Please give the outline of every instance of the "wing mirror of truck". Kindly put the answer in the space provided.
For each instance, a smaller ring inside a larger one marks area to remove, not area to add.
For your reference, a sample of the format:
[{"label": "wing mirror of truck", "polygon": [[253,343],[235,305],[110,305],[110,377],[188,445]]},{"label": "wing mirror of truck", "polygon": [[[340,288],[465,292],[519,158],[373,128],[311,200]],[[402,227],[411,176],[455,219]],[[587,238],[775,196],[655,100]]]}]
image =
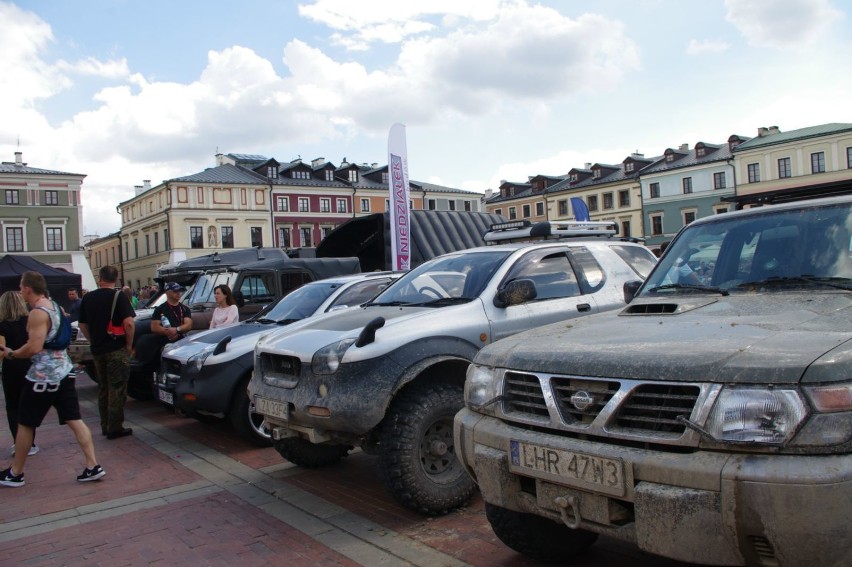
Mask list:
[{"label": "wing mirror of truck", "polygon": [[233,291],[232,295],[233,295],[236,304],[238,308],[242,308],[245,304],[245,298],[242,292],[240,291]]},{"label": "wing mirror of truck", "polygon": [[517,279],[511,281],[498,291],[494,298],[493,303],[496,307],[503,308],[514,305],[522,304],[537,298],[537,293],[535,283],[530,279]]},{"label": "wing mirror of truck", "polygon": [[623,283],[623,295],[625,303],[629,304],[635,296],[638,290],[641,286],[643,282],[640,280],[633,280]]}]

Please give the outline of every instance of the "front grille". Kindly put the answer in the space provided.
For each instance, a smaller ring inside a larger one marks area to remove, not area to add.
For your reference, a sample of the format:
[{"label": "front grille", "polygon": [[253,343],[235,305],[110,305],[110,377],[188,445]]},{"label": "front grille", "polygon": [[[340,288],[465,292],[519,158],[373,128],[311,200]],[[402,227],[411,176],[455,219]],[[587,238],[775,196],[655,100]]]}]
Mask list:
[{"label": "front grille", "polygon": [[588,425],[597,417],[615,393],[619,390],[620,383],[612,381],[594,381],[571,378],[551,378],[551,385],[557,407],[564,422],[570,425]]},{"label": "front grille", "polygon": [[181,363],[177,360],[166,358],[162,358],[162,372],[168,374],[180,375],[182,367]]},{"label": "front grille", "polygon": [[260,354],[260,365],[263,375],[278,376],[285,376],[296,377],[300,375],[301,369],[301,362],[297,357],[275,355],[267,353]]},{"label": "front grille", "polygon": [[549,414],[539,380],[533,375],[514,372],[507,372],[505,376],[503,397],[505,413],[515,413],[528,414],[539,417],[549,418]]},{"label": "front grille", "polygon": [[616,423],[618,427],[631,431],[682,434],[686,427],[677,420],[678,416],[690,417],[700,392],[697,386],[684,385],[656,384],[642,384],[633,390],[626,401],[619,408],[616,418]]}]

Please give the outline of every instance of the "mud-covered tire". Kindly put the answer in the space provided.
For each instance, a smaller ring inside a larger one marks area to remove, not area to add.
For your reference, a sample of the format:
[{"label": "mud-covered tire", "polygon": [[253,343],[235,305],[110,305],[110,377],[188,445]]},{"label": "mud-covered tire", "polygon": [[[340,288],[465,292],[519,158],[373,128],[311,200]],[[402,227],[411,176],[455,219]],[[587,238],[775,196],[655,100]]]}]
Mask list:
[{"label": "mud-covered tire", "polygon": [[398,501],[411,510],[428,515],[441,515],[466,503],[475,492],[475,485],[456,456],[453,435],[453,418],[463,405],[463,387],[449,384],[420,384],[407,389],[393,401],[383,424],[381,435],[381,471],[385,485]]},{"label": "mud-covered tire", "polygon": [[249,398],[246,390],[250,376],[241,380],[234,392],[229,412],[228,418],[236,432],[243,438],[255,445],[268,448],[272,443],[271,434],[262,426],[263,416],[254,412],[254,405]]},{"label": "mud-covered tire", "polygon": [[343,457],[347,456],[352,447],[347,445],[314,444],[307,440],[300,438],[288,438],[272,442],[273,446],[282,457],[292,463],[305,468],[318,468],[338,463]]},{"label": "mud-covered tire", "polygon": [[564,525],[536,515],[517,512],[486,503],[485,508],[486,516],[495,534],[508,547],[528,557],[545,562],[563,562],[588,550],[597,539],[598,535],[592,532],[578,529],[571,529]]}]

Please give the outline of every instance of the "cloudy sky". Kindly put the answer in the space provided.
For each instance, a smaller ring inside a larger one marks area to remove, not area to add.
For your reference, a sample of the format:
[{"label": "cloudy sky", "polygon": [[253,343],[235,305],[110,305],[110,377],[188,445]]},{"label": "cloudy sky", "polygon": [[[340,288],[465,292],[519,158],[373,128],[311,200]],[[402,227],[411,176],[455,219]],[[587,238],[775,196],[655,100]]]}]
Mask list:
[{"label": "cloudy sky", "polygon": [[132,196],[134,186],[195,173],[214,165],[214,153],[258,153],[286,162],[292,159],[387,163],[387,133],[394,122],[406,124],[410,178],[481,192],[506,180],[522,181],[535,174],[558,175],[587,162],[619,163],[635,150],[650,157],[683,143],[721,143],[732,134],[754,136],[758,127],[776,125],[783,131],[831,122],[852,122],[852,30],[849,3],[843,0],[636,0],[564,1],[486,0],[245,0],[238,2],[215,0],[37,0],[0,2],[0,159],[11,162],[18,148],[30,166],[84,174],[84,233],[104,235],[120,228],[116,205]]}]

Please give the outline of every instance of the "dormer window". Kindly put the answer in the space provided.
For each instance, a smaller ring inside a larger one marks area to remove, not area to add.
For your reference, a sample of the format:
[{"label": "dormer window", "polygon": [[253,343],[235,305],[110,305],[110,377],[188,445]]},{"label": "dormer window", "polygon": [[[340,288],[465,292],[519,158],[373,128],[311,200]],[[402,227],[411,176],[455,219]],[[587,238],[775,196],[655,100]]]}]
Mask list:
[{"label": "dormer window", "polygon": [[666,162],[673,162],[674,160],[674,154],[670,152],[666,154]]},{"label": "dormer window", "polygon": [[333,172],[331,169],[327,169],[325,172],[325,180],[328,181],[333,181]]},{"label": "dormer window", "polygon": [[358,182],[358,171],[354,169],[350,169],[348,173],[348,180],[351,182]]},{"label": "dormer window", "polygon": [[704,157],[706,153],[706,149],[703,147],[701,147],[696,149],[696,153],[697,157]]},{"label": "dormer window", "polygon": [[624,164],[625,166],[625,172],[629,173],[634,171],[635,167],[635,166],[634,162],[628,162]]},{"label": "dormer window", "polygon": [[273,166],[268,166],[267,171],[267,177],[273,179],[277,179],[278,177],[278,172],[277,167]]},{"label": "dormer window", "polygon": [[593,178],[597,179],[601,177],[601,170],[600,168],[596,168],[594,169],[593,170]]},{"label": "dormer window", "polygon": [[388,172],[382,172],[382,184],[387,185],[388,183]]},{"label": "dormer window", "polygon": [[310,174],[306,171],[301,171],[296,170],[292,171],[291,175],[293,179],[310,179]]},{"label": "dormer window", "polygon": [[577,182],[578,178],[578,176],[576,173],[572,173],[569,178],[570,182],[575,183],[573,182]]}]

